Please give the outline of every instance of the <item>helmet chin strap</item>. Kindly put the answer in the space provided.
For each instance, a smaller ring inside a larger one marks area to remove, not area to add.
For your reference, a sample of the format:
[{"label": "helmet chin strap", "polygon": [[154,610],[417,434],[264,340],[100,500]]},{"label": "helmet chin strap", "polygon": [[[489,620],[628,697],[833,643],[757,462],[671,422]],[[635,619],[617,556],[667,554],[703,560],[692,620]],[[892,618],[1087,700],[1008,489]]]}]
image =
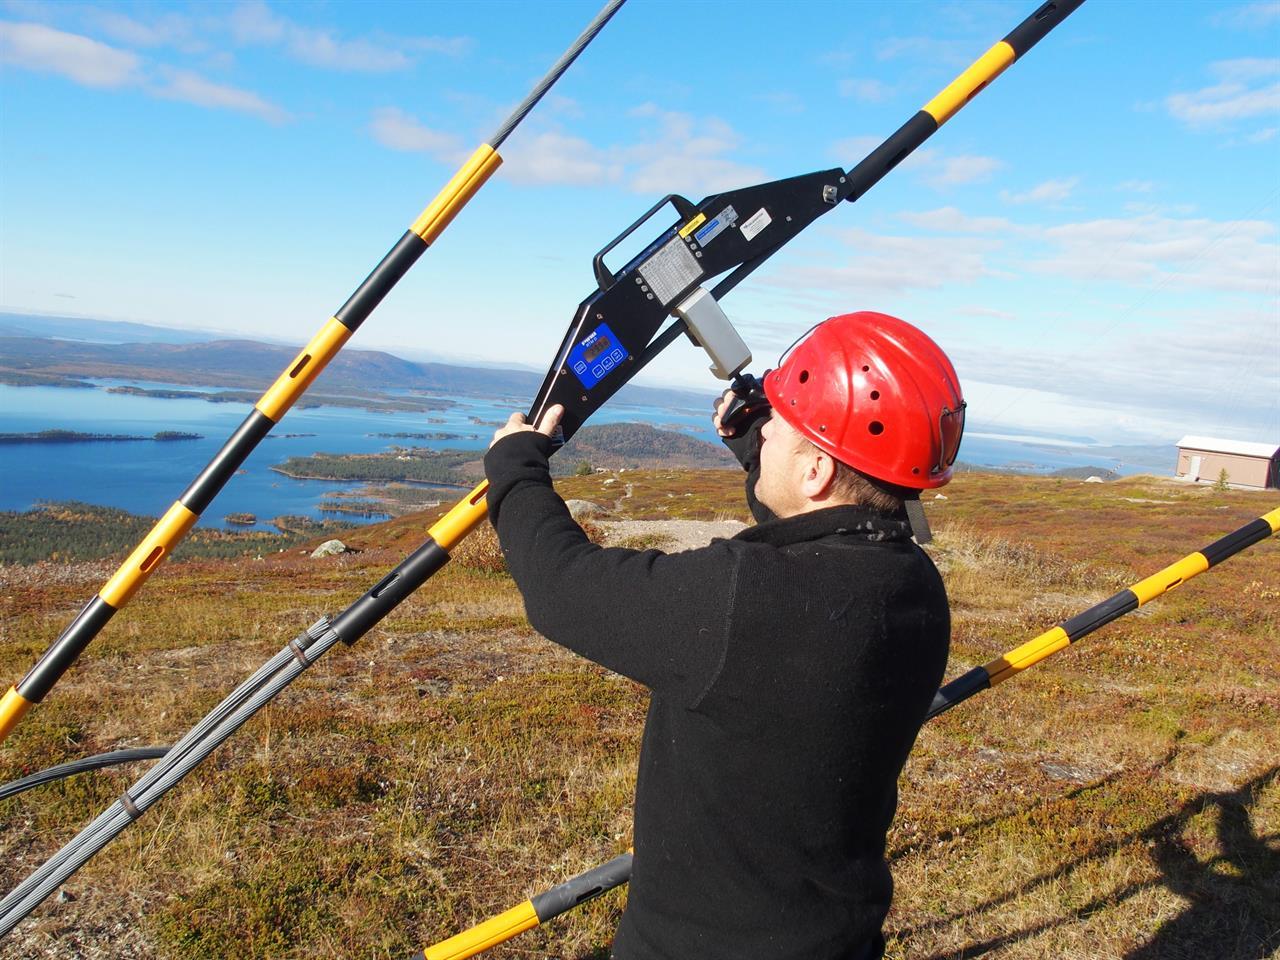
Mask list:
[{"label": "helmet chin strap", "polygon": [[929,543],[933,538],[917,491],[904,499],[904,505],[910,525],[913,537],[917,544],[922,545]]}]

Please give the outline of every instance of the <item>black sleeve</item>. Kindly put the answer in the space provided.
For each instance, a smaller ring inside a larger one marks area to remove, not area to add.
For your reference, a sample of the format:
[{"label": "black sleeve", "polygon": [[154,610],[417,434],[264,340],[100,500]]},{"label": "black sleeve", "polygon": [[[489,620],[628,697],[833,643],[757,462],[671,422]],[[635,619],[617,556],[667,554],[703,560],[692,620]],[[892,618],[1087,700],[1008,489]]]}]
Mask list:
[{"label": "black sleeve", "polygon": [[755,487],[759,476],[760,464],[759,460],[760,432],[769,416],[762,416],[752,422],[746,430],[733,437],[721,437],[722,442],[738,460],[746,472],[745,493],[747,503],[753,517],[758,524],[778,518],[773,512],[756,498]]},{"label": "black sleeve", "polygon": [[544,636],[610,669],[692,706],[709,686],[723,663],[736,575],[736,550],[723,540],[702,549],[676,554],[601,547],[590,542],[553,487],[548,469],[551,441],[531,431],[504,437],[484,457],[489,484],[488,508],[510,571],[523,596],[529,622]]}]

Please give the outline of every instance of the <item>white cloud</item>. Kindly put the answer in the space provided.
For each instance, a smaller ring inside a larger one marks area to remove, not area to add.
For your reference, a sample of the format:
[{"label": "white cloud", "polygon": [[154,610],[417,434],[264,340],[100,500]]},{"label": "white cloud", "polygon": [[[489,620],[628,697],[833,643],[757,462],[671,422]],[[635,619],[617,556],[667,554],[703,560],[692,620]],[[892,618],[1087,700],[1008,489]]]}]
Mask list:
[{"label": "white cloud", "polygon": [[1165,106],[1170,115],[1195,129],[1222,125],[1259,116],[1280,113],[1280,82],[1258,83],[1280,74],[1280,59],[1245,58],[1215,62],[1209,66],[1209,71],[1220,78],[1220,82],[1196,91],[1174,93],[1165,98]]},{"label": "white cloud", "polygon": [[1280,19],[1280,0],[1262,0],[1219,12],[1213,19],[1216,24],[1243,29],[1252,29],[1266,26]]},{"label": "white cloud", "polygon": [[1005,165],[996,158],[978,155],[959,155],[939,158],[923,176],[924,182],[936,188],[941,189],[963,184],[989,180],[992,174]]},{"label": "white cloud", "polygon": [[807,109],[805,101],[802,97],[792,91],[774,91],[758,95],[754,99],[766,104],[779,113],[794,115],[802,113]]},{"label": "white cloud", "polygon": [[164,82],[151,86],[150,91],[157,97],[185,102],[214,109],[225,109],[257,116],[272,123],[281,123],[288,119],[288,115],[282,108],[266,101],[255,93],[234,87],[215,83],[191,71],[163,69]]},{"label": "white cloud", "polygon": [[[924,183],[939,190],[967,183],[986,181],[1006,164],[996,158],[979,155],[949,155],[931,147],[917,148],[900,163],[898,170],[914,171]],[[861,135],[841,139],[832,144],[827,153],[846,167],[851,167],[860,161],[883,142],[883,138],[877,136]]]},{"label": "white cloud", "polygon": [[629,112],[632,117],[656,122],[656,136],[647,142],[619,148],[616,155],[627,168],[630,188],[640,193],[679,192],[710,193],[765,180],[764,170],[731,159],[743,140],[727,123],[715,118],[697,118],[685,113],[663,110],[652,104],[645,104]]},{"label": "white cloud", "polygon": [[794,294],[820,290],[822,298],[829,299],[835,294],[851,293],[862,299],[912,290],[931,289],[971,282],[981,277],[998,275],[988,264],[989,255],[1000,248],[1000,241],[967,237],[911,237],[876,234],[856,227],[834,233],[844,242],[845,255],[828,252],[824,263],[811,255],[803,265],[789,265],[775,271],[767,281],[757,281],[760,285],[786,290]]},{"label": "white cloud", "polygon": [[81,35],[63,32],[40,24],[0,22],[0,62],[31,70],[58,74],[84,86],[98,88],[119,88],[140,82],[141,61],[134,53],[115,48]]},{"label": "white cloud", "polygon": [[344,39],[337,37],[332,31],[303,25],[274,12],[263,0],[244,0],[232,10],[228,23],[235,41],[246,44],[281,45],[292,57],[313,66],[344,71],[377,73],[404,70],[413,64],[411,53],[432,53],[454,55],[464,52],[470,43],[466,38],[418,37],[391,38],[381,42],[366,38]]},{"label": "white cloud", "polygon": [[513,136],[505,151],[506,157],[504,168],[508,177],[515,182],[530,184],[566,184],[583,185],[615,182],[622,177],[622,164],[610,159],[608,154],[585,140],[550,131],[546,131],[529,136]]},{"label": "white cloud", "polygon": [[1116,189],[1123,192],[1140,193],[1144,194],[1150,193],[1155,189],[1157,185],[1155,181],[1147,180],[1128,180],[1118,184]]},{"label": "white cloud", "polygon": [[191,19],[178,13],[167,13],[150,22],[144,22],[114,10],[91,8],[85,11],[88,19],[97,29],[116,40],[132,46],[149,48],[171,46],[188,53],[203,52],[208,46],[198,38],[198,29]]},{"label": "white cloud", "polygon": [[1229,60],[1215,62],[1209,66],[1210,72],[1225,80],[1245,81],[1270,77],[1280,75],[1280,58],[1238,58]]},{"label": "white cloud", "polygon": [[861,102],[872,103],[882,102],[888,98],[891,92],[889,87],[879,80],[875,79],[853,78],[846,78],[841,81],[839,89],[842,96],[850,97]]},{"label": "white cloud", "polygon": [[1083,279],[1099,279],[1146,286],[1156,285],[1211,290],[1274,294],[1280,284],[1280,248],[1274,240],[1276,225],[1263,221],[1213,221],[1205,219],[1178,219],[1157,215],[1144,215],[1128,219],[1108,219],[1057,226],[1044,230],[1043,238],[1058,249],[1050,257],[1030,262],[1029,267],[1040,272]]},{"label": "white cloud", "polygon": [[[731,159],[742,138],[722,120],[662,110],[648,103],[629,112],[642,125],[653,124],[652,136],[647,141],[599,146],[556,130],[518,129],[503,150],[505,175],[517,182],[532,184],[563,184],[586,185],[621,182],[638,193],[677,191],[696,195],[750,184],[765,179],[765,171]],[[463,156],[461,140],[453,135],[430,129],[399,108],[387,107],[376,110],[368,129],[375,140],[392,149],[425,152],[442,161],[455,162]]]},{"label": "white cloud", "polygon": [[861,135],[841,139],[832,144],[827,152],[829,156],[834,157],[844,168],[850,168],[863,159],[881,143],[883,138],[872,135]]},{"label": "white cloud", "polygon": [[916,213],[908,212],[899,214],[899,219],[920,228],[949,233],[986,233],[1001,232],[1010,233],[1022,229],[1007,219],[996,217],[974,217],[966,215],[954,206],[946,206],[935,210]]},{"label": "white cloud", "polygon": [[1080,177],[1068,177],[1070,178],[1051,179],[1041,183],[1027,191],[1017,193],[1009,191],[1001,191],[1000,196],[1005,202],[1014,204],[1037,203],[1053,203],[1060,202],[1068,198],[1080,181]]},{"label": "white cloud", "polygon": [[250,91],[213,82],[194,72],[162,66],[151,71],[138,55],[80,35],[68,33],[38,24],[0,22],[0,58],[7,64],[40,71],[58,73],[84,86],[103,89],[136,89],[156,98],[186,102],[202,107],[246,113],[274,123],[289,119],[285,110]]},{"label": "white cloud", "polygon": [[[947,347],[964,383],[998,384],[1001,390],[982,390],[986,403],[971,403],[970,415],[981,423],[994,421],[1041,428],[1054,424],[1073,433],[1091,433],[1104,440],[1141,439],[1201,432],[1217,436],[1228,430],[1266,440],[1280,439],[1280,323],[1271,307],[1218,312],[1210,324],[1201,316],[1165,318],[1158,338],[1141,329],[1102,333],[1103,351],[1097,341],[1082,349],[992,349],[991,345],[960,342]],[[1025,315],[1023,323],[1036,323],[1038,318]],[[1053,384],[1053,393],[1044,392],[1045,384]]]},{"label": "white cloud", "polygon": [[465,156],[465,146],[460,137],[453,134],[428,128],[412,116],[395,107],[384,107],[376,109],[368,128],[375,140],[383,145],[395,150],[426,153],[443,162],[452,163]]},{"label": "white cloud", "polygon": [[893,37],[887,38],[879,43],[876,55],[879,60],[889,60],[904,57],[920,60],[931,65],[943,64],[948,65],[967,63],[965,50],[958,41],[941,40],[936,38],[915,36],[916,37]]},{"label": "white cloud", "polygon": [[1280,128],[1274,127],[1269,127],[1258,131],[1245,137],[1245,141],[1254,144],[1266,142],[1274,138],[1280,130]]}]

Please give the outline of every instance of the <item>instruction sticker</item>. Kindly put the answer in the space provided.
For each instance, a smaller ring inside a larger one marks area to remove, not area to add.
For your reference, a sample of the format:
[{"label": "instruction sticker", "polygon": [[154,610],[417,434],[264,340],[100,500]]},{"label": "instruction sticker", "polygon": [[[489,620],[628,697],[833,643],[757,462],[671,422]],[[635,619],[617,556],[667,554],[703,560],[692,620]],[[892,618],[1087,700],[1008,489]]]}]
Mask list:
[{"label": "instruction sticker", "polygon": [[695,238],[701,245],[706,246],[726,229],[735,225],[738,218],[736,210],[730,205],[720,212],[714,219],[702,226],[695,234]]},{"label": "instruction sticker", "polygon": [[771,218],[766,209],[762,208],[743,222],[740,229],[743,236],[748,241],[752,240],[772,222]]},{"label": "instruction sticker", "polygon": [[703,275],[701,267],[682,239],[675,237],[661,248],[638,268],[641,276],[664,307]]}]

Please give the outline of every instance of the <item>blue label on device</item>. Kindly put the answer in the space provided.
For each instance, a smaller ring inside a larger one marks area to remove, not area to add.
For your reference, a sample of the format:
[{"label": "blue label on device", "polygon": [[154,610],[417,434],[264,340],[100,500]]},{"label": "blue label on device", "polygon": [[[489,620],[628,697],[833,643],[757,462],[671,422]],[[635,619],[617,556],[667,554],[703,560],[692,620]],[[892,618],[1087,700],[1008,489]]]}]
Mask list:
[{"label": "blue label on device", "polygon": [[566,363],[586,389],[591,389],[625,361],[627,354],[625,349],[606,324],[602,323],[591,334],[574,346]]}]

